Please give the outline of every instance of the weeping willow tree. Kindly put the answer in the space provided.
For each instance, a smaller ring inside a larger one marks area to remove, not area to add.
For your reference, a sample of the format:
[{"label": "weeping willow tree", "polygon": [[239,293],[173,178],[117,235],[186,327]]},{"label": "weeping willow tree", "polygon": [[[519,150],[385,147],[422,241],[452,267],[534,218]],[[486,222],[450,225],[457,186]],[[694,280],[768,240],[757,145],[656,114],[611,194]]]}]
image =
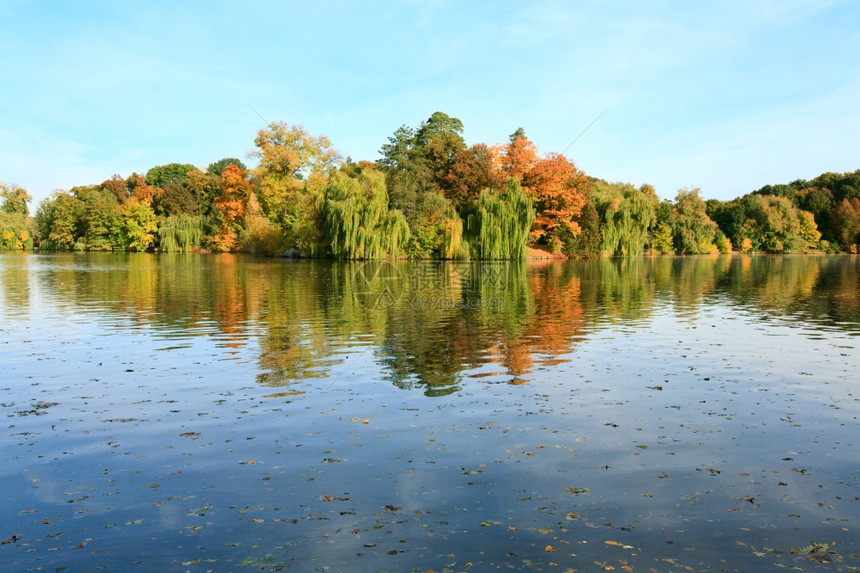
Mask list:
[{"label": "weeping willow tree", "polygon": [[518,180],[510,178],[504,191],[484,189],[481,193],[475,206],[475,211],[468,216],[468,229],[475,242],[479,257],[483,259],[525,259],[530,230],[535,218],[535,210],[532,199],[523,191]]},{"label": "weeping willow tree", "polygon": [[397,257],[409,239],[410,231],[405,218],[399,210],[389,210],[389,201],[384,175],[372,169],[365,169],[353,177],[339,170],[332,175],[324,191],[322,208],[323,226],[326,236],[330,242],[332,254],[337,258],[352,259],[380,259],[386,256]]},{"label": "weeping willow tree", "polygon": [[602,250],[611,255],[632,256],[641,255],[648,238],[648,232],[655,218],[655,202],[642,191],[630,185],[610,184],[598,180],[595,184],[593,199],[599,215],[599,221],[602,237]]},{"label": "weeping willow tree", "polygon": [[164,220],[159,229],[160,250],[164,252],[190,252],[200,247],[203,233],[202,217],[183,214],[171,216]]},{"label": "weeping willow tree", "polygon": [[441,225],[441,231],[442,239],[440,247],[440,254],[443,259],[460,259],[468,257],[468,250],[466,244],[463,240],[463,223],[461,218],[458,216],[444,220]]}]

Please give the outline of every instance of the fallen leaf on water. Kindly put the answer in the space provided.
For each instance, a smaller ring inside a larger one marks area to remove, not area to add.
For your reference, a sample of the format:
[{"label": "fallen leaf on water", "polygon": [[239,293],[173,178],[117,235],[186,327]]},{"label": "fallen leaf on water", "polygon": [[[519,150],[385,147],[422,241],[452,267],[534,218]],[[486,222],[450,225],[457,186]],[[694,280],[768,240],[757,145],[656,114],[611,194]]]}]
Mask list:
[{"label": "fallen leaf on water", "polygon": [[545,552],[555,552],[555,548],[551,545],[547,545],[545,548]]}]

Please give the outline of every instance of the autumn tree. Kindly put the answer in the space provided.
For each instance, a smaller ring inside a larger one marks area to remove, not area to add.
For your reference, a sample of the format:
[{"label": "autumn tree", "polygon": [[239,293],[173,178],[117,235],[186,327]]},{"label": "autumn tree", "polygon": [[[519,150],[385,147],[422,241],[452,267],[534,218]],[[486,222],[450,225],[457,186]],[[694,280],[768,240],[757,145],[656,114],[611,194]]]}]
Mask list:
[{"label": "autumn tree", "polygon": [[279,226],[265,217],[261,206],[254,192],[252,192],[249,197],[246,208],[244,227],[241,234],[241,242],[242,250],[251,253],[272,256],[283,253],[283,233]]},{"label": "autumn tree", "polygon": [[496,149],[490,147],[483,143],[479,143],[458,152],[445,177],[443,187],[445,195],[458,210],[462,210],[469,202],[475,200],[483,189],[499,189],[505,185],[504,177],[497,167],[500,160]]},{"label": "autumn tree", "polygon": [[207,173],[220,179],[220,178],[227,166],[232,164],[237,166],[240,170],[248,172],[249,171],[246,165],[240,160],[236,158],[224,158],[209,164],[206,170]]},{"label": "autumn tree", "polygon": [[537,147],[526,136],[524,130],[520,127],[515,132],[510,135],[509,143],[504,148],[501,155],[501,170],[503,175],[507,178],[514,178],[523,183],[525,174],[529,172],[534,166],[537,161]]},{"label": "autumn tree", "polygon": [[31,249],[33,245],[33,235],[29,226],[26,218],[19,213],[10,213],[0,210],[0,250],[22,250]]},{"label": "autumn tree", "polygon": [[155,242],[158,227],[156,215],[150,205],[133,197],[121,205],[122,223],[123,248],[141,252],[150,248]]},{"label": "autumn tree", "polygon": [[247,173],[238,168],[234,163],[226,167],[222,175],[219,187],[220,193],[213,203],[213,210],[219,226],[219,234],[214,238],[215,248],[220,251],[229,251],[236,250],[239,246],[239,233],[241,232],[246,210],[246,206],[250,195],[253,190],[253,186],[247,179]]},{"label": "autumn tree", "polygon": [[101,185],[102,189],[111,193],[115,196],[121,205],[128,197],[130,192],[126,180],[118,174],[114,174],[110,179],[104,181]]},{"label": "autumn tree", "polygon": [[0,212],[12,214],[19,214],[26,218],[29,214],[28,204],[33,200],[27,191],[23,188],[13,184],[0,183]]},{"label": "autumn tree", "polygon": [[271,219],[288,229],[305,216],[306,196],[320,193],[324,187],[330,171],[341,163],[341,157],[326,136],[313,137],[300,125],[290,126],[283,122],[272,122],[267,128],[259,130],[254,142],[258,150],[250,155],[259,159],[259,165],[254,172],[260,179],[259,198],[265,214]]},{"label": "autumn tree", "polygon": [[15,185],[0,183],[0,249],[17,250],[32,248],[33,238],[28,219],[29,210],[27,205],[32,199],[25,189]]},{"label": "autumn tree", "polygon": [[128,196],[152,206],[159,193],[159,189],[147,183],[144,177],[137,173],[133,173],[127,178],[126,183],[128,190]]},{"label": "autumn tree", "polygon": [[195,215],[199,213],[200,209],[199,205],[193,194],[185,185],[176,182],[172,182],[165,185],[155,197],[153,203],[153,208],[158,215],[165,217],[173,215],[188,214]]},{"label": "autumn tree", "polygon": [[860,233],[860,199],[853,197],[850,199],[842,199],[834,208],[830,217],[833,231],[833,236],[842,248],[846,250],[851,250],[853,245],[853,253],[857,250],[856,244],[858,241],[858,233]]},{"label": "autumn tree", "polygon": [[563,247],[565,237],[575,237],[581,231],[577,219],[586,202],[586,194],[590,184],[585,174],[577,169],[563,155],[552,153],[545,158],[534,160],[532,166],[524,175],[523,186],[534,200],[536,216],[531,233],[531,240],[547,246],[552,252],[559,252]]},{"label": "autumn tree", "polygon": [[264,129],[259,130],[255,142],[258,150],[250,155],[259,159],[259,165],[254,171],[259,181],[258,196],[264,215],[283,229],[288,242],[297,246],[306,254],[320,255],[319,248],[325,240],[322,228],[321,204],[323,191],[331,171],[341,163],[342,159],[325,136],[312,137],[299,125],[288,126],[285,122],[272,122]]}]

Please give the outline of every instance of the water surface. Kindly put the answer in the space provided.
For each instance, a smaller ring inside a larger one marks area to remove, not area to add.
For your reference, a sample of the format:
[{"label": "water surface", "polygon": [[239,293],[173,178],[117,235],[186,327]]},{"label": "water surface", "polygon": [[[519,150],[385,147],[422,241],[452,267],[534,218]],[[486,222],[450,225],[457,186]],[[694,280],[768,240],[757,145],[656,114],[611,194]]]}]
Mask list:
[{"label": "water surface", "polygon": [[140,570],[478,571],[502,569],[651,571],[860,570],[857,517],[860,512],[860,337],[860,258],[845,256],[663,258],[556,263],[346,263],[257,259],[252,257],[125,254],[0,254],[0,412],[8,422],[1,434],[0,557],[4,570]]}]

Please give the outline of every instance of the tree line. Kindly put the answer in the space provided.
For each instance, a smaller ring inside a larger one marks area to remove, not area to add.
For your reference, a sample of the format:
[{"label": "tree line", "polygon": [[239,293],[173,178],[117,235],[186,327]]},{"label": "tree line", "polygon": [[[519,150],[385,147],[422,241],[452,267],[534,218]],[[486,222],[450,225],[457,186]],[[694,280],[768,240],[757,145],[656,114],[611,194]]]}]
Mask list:
[{"label": "tree line", "polygon": [[152,167],[147,172],[57,191],[39,204],[34,215],[29,217],[30,194],[18,185],[0,185],[0,249],[194,252],[200,250],[350,259],[376,259],[390,257],[457,259],[521,259],[533,248],[553,254],[582,257],[652,253],[699,254],[721,252],[856,252],[860,233],[860,170],[767,186],[730,201],[703,199],[699,189],[679,189],[674,200],[660,199],[652,186],[609,182],[586,175],[561,153],[540,154],[521,127],[503,144],[465,144],[462,121],[438,111],[417,126],[400,126],[381,147],[378,161],[344,159],[325,136],[313,136],[300,125],[273,122],[258,131],[251,156],[259,165],[251,170],[238,158],[224,158],[203,169],[187,164],[174,163]]}]

